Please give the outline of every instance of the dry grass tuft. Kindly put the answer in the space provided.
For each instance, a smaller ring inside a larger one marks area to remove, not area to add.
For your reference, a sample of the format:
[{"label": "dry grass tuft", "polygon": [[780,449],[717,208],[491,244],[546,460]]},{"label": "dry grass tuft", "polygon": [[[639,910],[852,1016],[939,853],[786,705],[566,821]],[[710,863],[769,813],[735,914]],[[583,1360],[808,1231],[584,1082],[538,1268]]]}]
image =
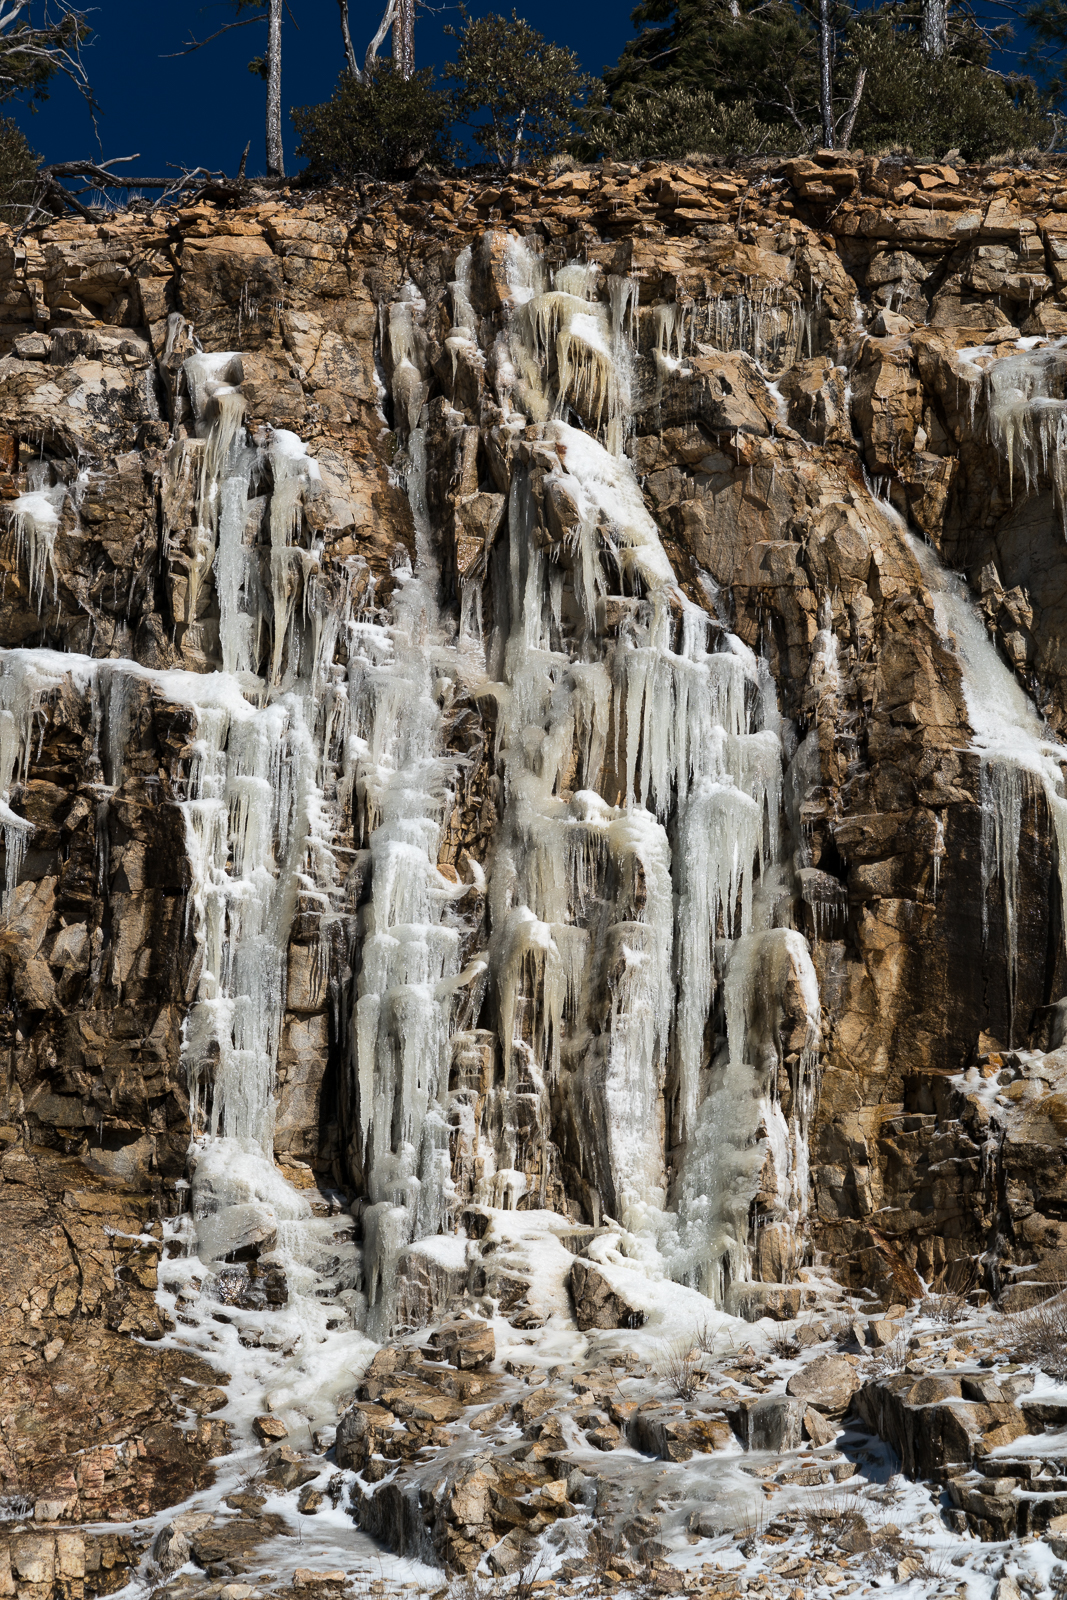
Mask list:
[{"label": "dry grass tuft", "polygon": [[684,1400],[692,1399],[701,1385],[700,1350],[684,1344],[666,1347],[660,1370],[661,1374],[677,1398]]},{"label": "dry grass tuft", "polygon": [[1067,1288],[1058,1285],[1051,1296],[1025,1312],[1019,1313],[1010,1320],[1013,1336],[1011,1353],[1015,1360],[1036,1365],[1050,1375],[1059,1378],[1067,1378]]},{"label": "dry grass tuft", "polygon": [[698,1332],[695,1340],[696,1346],[701,1353],[710,1355],[715,1353],[716,1345],[716,1335],[709,1324],[705,1323]]},{"label": "dry grass tuft", "polygon": [[976,1260],[964,1258],[948,1263],[935,1278],[931,1292],[922,1301],[919,1308],[920,1314],[943,1326],[950,1326],[960,1322],[969,1309],[968,1297],[977,1285],[978,1267]]},{"label": "dry grass tuft", "polygon": [[886,1377],[903,1371],[909,1354],[907,1333],[901,1332],[887,1345],[872,1354],[865,1366],[864,1370],[867,1377],[872,1378]]},{"label": "dry grass tuft", "polygon": [[869,1544],[869,1531],[866,1518],[851,1496],[837,1492],[805,1508],[800,1523],[814,1539],[839,1545],[844,1541],[850,1541],[853,1548],[860,1548],[866,1535]]},{"label": "dry grass tuft", "polygon": [[792,1359],[799,1355],[801,1346],[794,1333],[788,1333],[781,1331],[775,1333],[769,1337],[768,1342],[769,1349],[774,1356],[780,1359]]},{"label": "dry grass tuft", "polygon": [[543,1564],[543,1556],[539,1556],[536,1560],[522,1569],[511,1592],[511,1600],[532,1600],[533,1593]]}]

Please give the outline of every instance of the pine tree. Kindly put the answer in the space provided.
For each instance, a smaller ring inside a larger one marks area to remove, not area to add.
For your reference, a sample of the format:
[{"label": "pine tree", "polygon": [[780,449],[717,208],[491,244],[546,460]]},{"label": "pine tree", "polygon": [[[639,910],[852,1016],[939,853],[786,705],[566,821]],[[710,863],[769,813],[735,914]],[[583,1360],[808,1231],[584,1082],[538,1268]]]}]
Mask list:
[{"label": "pine tree", "polygon": [[634,25],[642,30],[624,49],[618,65],[604,74],[605,87],[612,103],[618,105],[620,94],[649,96],[673,86],[712,94],[725,105],[747,105],[764,124],[790,123],[805,140],[820,117],[817,31],[810,13],[786,0],[646,0],[631,13]]},{"label": "pine tree", "polygon": [[92,94],[79,49],[90,33],[87,14],[66,4],[34,6],[29,0],[7,0],[0,13],[0,102],[23,96],[39,101],[47,98],[49,85],[57,75],[66,76],[92,104]]},{"label": "pine tree", "polygon": [[[1047,108],[1030,79],[997,74],[988,68],[992,45],[1004,32],[975,24],[961,0],[897,0],[861,12],[845,0],[643,0],[632,15],[639,32],[604,78],[609,106],[599,118],[605,147],[611,135],[609,111],[619,120],[615,141],[632,143],[643,120],[650,138],[661,140],[669,128],[667,93],[687,95],[685,121],[701,123],[717,150],[725,136],[722,108],[745,110],[763,140],[779,137],[775,130],[787,119],[801,148],[819,144],[846,149],[852,139],[868,149],[899,143],[925,155],[943,155],[952,147],[971,157],[1047,143],[1054,133]],[[1067,0],[1035,0],[1028,17],[1067,75]]]}]

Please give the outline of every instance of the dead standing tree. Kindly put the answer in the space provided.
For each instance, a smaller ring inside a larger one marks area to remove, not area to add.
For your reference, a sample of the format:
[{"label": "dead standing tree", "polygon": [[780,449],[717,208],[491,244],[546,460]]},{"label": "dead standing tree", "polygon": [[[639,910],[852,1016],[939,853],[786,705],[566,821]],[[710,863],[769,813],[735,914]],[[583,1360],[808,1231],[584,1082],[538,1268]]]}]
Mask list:
[{"label": "dead standing tree", "polygon": [[267,47],[264,55],[253,59],[249,64],[250,69],[266,81],[266,107],[265,128],[266,168],[268,177],[284,177],[284,153],[282,133],[281,89],[282,43],[282,12],[287,0],[266,0],[265,9],[255,9],[253,15],[242,14],[257,7],[257,0],[230,0],[239,17],[202,40],[190,39],[186,47],[171,57],[193,53],[233,29],[267,22]]},{"label": "dead standing tree", "polygon": [[414,70],[414,22],[415,0],[396,0],[396,16],[393,26],[393,56],[398,70],[404,79],[410,78]]},{"label": "dead standing tree", "polygon": [[392,29],[392,55],[397,70],[404,79],[409,79],[414,71],[414,23],[416,0],[388,0],[377,29],[366,51],[362,68],[358,64],[349,25],[348,0],[338,0],[346,63],[349,72],[357,81],[365,83],[373,76],[379,51],[388,33]]},{"label": "dead standing tree", "polygon": [[932,59],[942,59],[948,54],[948,0],[922,0],[920,36],[921,48]]}]

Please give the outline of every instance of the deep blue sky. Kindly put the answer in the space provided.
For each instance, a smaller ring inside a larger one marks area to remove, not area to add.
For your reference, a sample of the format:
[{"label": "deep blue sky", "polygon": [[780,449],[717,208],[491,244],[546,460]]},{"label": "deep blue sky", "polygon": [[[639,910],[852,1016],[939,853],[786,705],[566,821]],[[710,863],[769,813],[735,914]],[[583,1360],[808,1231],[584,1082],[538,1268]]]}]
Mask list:
[{"label": "deep blue sky", "polygon": [[[233,18],[226,1],[176,0],[161,5],[151,0],[99,0],[91,13],[96,35],[85,56],[100,107],[99,130],[105,158],[141,152],[137,167],[143,176],[167,176],[167,162],[235,171],[247,140],[252,139],[248,173],[262,172],[264,164],[264,84],[247,71],[247,62],[265,49],[263,24],[236,29],[198,52],[172,61],[161,58],[181,47],[191,31],[200,39]],[[289,170],[298,168],[287,108],[328,98],[344,62],[337,0],[288,0],[294,21],[285,16],[283,43],[283,94],[286,111],[286,151]],[[545,35],[576,50],[587,70],[596,73],[615,61],[633,30],[629,20],[634,0],[476,0],[468,8],[475,15],[514,9]],[[47,161],[93,158],[99,155],[88,114],[74,90],[60,83],[34,116],[20,105],[8,110]],[[459,21],[458,7],[434,2],[435,11],[421,13],[415,38],[419,64],[439,66],[453,52],[443,26]],[[361,55],[383,12],[385,0],[350,0],[350,21],[357,52]]]}]

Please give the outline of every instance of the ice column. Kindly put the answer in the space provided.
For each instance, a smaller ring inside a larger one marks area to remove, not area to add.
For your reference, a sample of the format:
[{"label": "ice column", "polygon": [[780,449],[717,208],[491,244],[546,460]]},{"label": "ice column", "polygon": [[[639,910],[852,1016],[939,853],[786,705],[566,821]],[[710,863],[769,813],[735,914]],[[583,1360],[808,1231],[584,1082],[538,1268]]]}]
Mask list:
[{"label": "ice column", "polygon": [[[442,824],[455,780],[456,762],[443,753],[441,704],[460,657],[445,636],[435,599],[438,575],[425,503],[425,437],[419,425],[424,384],[419,365],[423,337],[417,320],[422,304],[413,290],[387,314],[397,412],[408,420],[407,484],[416,532],[416,566],[397,569],[392,624],[354,623],[349,630],[349,733],[346,778],[352,787],[360,837],[370,853],[371,881],[351,1026],[363,1163],[369,1204],[364,1218],[369,1330],[384,1338],[390,1330],[395,1306],[395,1268],[398,1255],[414,1238],[436,1234],[450,1222],[450,1160],[444,1106],[448,1086],[451,998],[458,973],[459,933],[446,912],[457,891],[436,869]],[[463,304],[461,262],[453,303]]]},{"label": "ice column", "polygon": [[62,682],[62,657],[50,651],[17,650],[4,652],[3,669],[0,673],[0,828],[3,834],[6,866],[3,912],[9,912],[34,825],[14,811],[11,804],[13,789],[27,778],[33,747],[34,737],[39,721],[43,737],[45,698]]},{"label": "ice column", "polygon": [[1067,905],[1067,791],[1064,778],[1067,747],[1049,739],[1034,706],[996,650],[962,580],[943,570],[933,550],[910,535],[908,540],[933,597],[938,630],[959,659],[973,747],[981,759],[983,897],[997,877],[1000,881],[1007,940],[1006,963],[1010,1024],[1013,1029],[1018,953],[1018,865],[1023,801],[1028,792],[1040,791],[1044,797],[1056,837],[1062,905]]}]

